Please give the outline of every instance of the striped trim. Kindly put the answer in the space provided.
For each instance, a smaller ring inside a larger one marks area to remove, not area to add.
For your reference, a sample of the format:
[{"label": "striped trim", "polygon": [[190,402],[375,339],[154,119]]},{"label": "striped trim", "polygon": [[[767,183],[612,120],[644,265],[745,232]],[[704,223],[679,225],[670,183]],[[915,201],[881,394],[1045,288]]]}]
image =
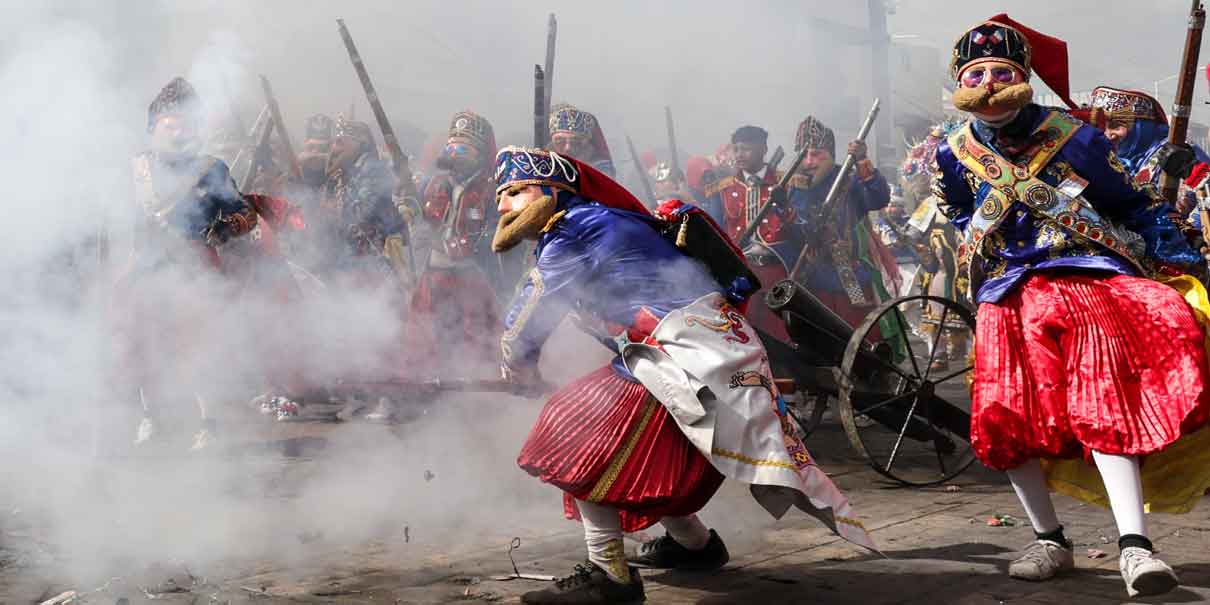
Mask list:
[{"label": "striped trim", "polygon": [[862,522],[859,520],[847,517],[837,515],[833,515],[834,520],[838,523],[841,523],[859,528],[864,531],[868,531]]},{"label": "striped trim", "polygon": [[796,464],[776,460],[751,458],[742,454],[718,448],[712,448],[712,454],[736,460],[749,465],[758,466],[770,466],[789,469],[797,472],[798,468]]},{"label": "striped trim", "polygon": [[626,463],[654,414],[657,408],[657,402],[653,396],[648,395],[645,401],[645,408],[641,420],[631,431],[627,437],[623,449],[616,453],[603,474],[594,487],[588,498],[588,502],[599,502],[603,500],[618,477],[622,468]]}]

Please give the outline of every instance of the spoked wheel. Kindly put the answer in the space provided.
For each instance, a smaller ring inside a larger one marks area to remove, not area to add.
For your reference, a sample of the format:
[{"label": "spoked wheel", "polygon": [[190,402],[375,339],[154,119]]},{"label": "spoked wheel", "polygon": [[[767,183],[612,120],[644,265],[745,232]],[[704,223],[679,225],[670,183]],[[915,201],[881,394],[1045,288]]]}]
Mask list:
[{"label": "spoked wheel", "polygon": [[[921,486],[940,484],[960,474],[975,461],[969,441],[970,403],[968,378],[973,370],[971,354],[975,320],[970,310],[955,301],[923,294],[895,299],[879,306],[855,329],[846,349],[840,370],[839,415],[849,440],[877,472],[904,485]],[[915,330],[908,318],[916,318]]]},{"label": "spoked wheel", "polygon": [[805,394],[799,402],[787,406],[787,411],[799,429],[802,438],[805,439],[818,428],[827,409],[828,396],[825,392],[818,394]]}]

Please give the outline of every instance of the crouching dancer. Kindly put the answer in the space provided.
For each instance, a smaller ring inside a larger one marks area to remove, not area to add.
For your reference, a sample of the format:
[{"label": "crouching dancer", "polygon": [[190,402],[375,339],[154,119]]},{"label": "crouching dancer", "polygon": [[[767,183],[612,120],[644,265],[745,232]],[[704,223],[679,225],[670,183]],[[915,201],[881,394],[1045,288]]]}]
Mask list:
[{"label": "crouching dancer", "polygon": [[[492,249],[501,253],[526,239],[537,239],[536,262],[507,315],[502,343],[504,376],[521,384],[538,382],[536,365],[543,342],[568,312],[574,312],[579,325],[619,354],[612,363],[559,389],[546,403],[517,460],[524,470],[563,490],[565,514],[583,521],[589,560],[551,588],[525,594],[524,603],[616,603],[642,600],[644,592],[636,567],[715,570],[730,558],[721,539],[695,516],[727,477],[749,483],[752,495],[775,517],[780,517],[793,505],[815,516],[843,538],[872,549],[874,545],[845,498],[814,461],[787,423],[764,349],[741,311],[756,285],[741,277],[721,285],[707,259],[695,259],[681,248],[691,218],[742,267],[742,256],[700,210],[671,201],[654,217],[627,191],[592,167],[553,152],[509,146],[496,159],[497,203],[502,216]],[[668,534],[642,545],[629,561],[623,550],[623,532],[635,532],[661,522]]]},{"label": "crouching dancer", "polygon": [[[1129,595],[1163,593],[1178,584],[1172,569],[1153,555],[1143,516],[1146,502],[1152,509],[1185,510],[1205,491],[1210,471],[1198,449],[1171,447],[1184,437],[1203,438],[1210,409],[1204,337],[1194,311],[1178,291],[1197,292],[1201,287],[1181,270],[1196,270],[1202,260],[1169,216],[1173,209],[1136,185],[1102,134],[1066,112],[1033,104],[1029,79],[1033,71],[1068,104],[1066,45],[1000,15],[965,32],[955,45],[951,74],[957,82],[953,103],[973,117],[938,146],[933,189],[942,210],[962,233],[958,272],[972,271],[971,289],[978,304],[971,435],[974,452],[989,467],[1006,471],[1038,537],[1009,568],[1011,577],[1040,581],[1074,567],[1073,554],[1048,493],[1048,486],[1111,507],[1119,531],[1120,567]],[[1085,459],[1094,463],[1102,481],[1079,490],[1052,471],[1063,467],[1039,459]],[[1149,472],[1166,475],[1152,482]]]}]

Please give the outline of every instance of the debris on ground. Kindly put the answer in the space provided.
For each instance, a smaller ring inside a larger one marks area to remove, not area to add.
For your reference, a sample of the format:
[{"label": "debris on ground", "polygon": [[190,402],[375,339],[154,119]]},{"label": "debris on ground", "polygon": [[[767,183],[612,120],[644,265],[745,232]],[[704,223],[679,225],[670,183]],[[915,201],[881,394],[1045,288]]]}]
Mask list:
[{"label": "debris on ground", "polygon": [[1012,527],[1018,525],[1018,521],[1010,515],[1002,514],[998,514],[986,519],[986,525],[994,527]]},{"label": "debris on ground", "polygon": [[76,601],[77,596],[77,592],[73,590],[69,590],[61,593],[58,595],[42,602],[38,605],[65,605]]},{"label": "debris on ground", "polygon": [[947,485],[944,490],[948,493],[957,493],[962,491],[962,488],[958,485]]},{"label": "debris on ground", "polygon": [[1100,559],[1104,558],[1108,556],[1106,552],[1099,549],[1091,548],[1087,550],[1087,558],[1092,559]]}]

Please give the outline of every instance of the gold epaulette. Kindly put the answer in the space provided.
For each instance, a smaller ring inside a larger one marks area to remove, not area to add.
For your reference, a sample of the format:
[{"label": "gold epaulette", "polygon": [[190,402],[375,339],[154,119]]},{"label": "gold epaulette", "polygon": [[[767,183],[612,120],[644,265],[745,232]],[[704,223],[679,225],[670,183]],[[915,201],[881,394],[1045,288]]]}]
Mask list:
[{"label": "gold epaulette", "polygon": [[728,176],[721,179],[712,184],[705,189],[705,195],[708,197],[717,194],[738,181],[734,175],[732,176]]}]

